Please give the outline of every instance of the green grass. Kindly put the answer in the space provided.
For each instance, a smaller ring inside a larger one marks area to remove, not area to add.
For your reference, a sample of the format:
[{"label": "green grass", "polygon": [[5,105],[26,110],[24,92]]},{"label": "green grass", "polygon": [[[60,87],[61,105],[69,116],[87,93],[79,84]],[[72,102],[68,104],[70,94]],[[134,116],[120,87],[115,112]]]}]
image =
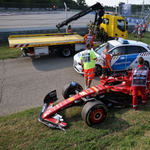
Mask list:
[{"label": "green grass", "polygon": [[[146,44],[150,45],[150,32],[146,32],[144,37],[142,38],[141,42],[148,43]],[[128,39],[133,40],[138,40],[136,39],[138,38],[134,37],[134,34],[128,33]]]},{"label": "green grass", "polygon": [[17,48],[13,49],[10,49],[9,46],[8,42],[2,42],[4,43],[0,43],[0,60],[14,58],[20,57],[22,53],[22,51]]},{"label": "green grass", "polygon": [[20,112],[10,115],[0,117],[0,149],[5,150],[19,150],[26,149],[30,150],[34,149],[52,150],[56,149],[61,150],[81,150],[124,150],[148,150],[150,147],[150,113],[149,109],[150,105],[149,99],[147,104],[144,108],[140,103],[138,106],[139,110],[135,112],[132,108],[114,109],[110,109],[108,119],[103,123],[97,126],[89,127],[85,124],[81,117],[81,107],[79,106],[69,108],[60,112],[59,114],[63,115],[64,121],[68,124],[66,128],[67,133],[65,135],[64,131],[56,129],[51,129],[37,121],[41,108],[35,108]]}]

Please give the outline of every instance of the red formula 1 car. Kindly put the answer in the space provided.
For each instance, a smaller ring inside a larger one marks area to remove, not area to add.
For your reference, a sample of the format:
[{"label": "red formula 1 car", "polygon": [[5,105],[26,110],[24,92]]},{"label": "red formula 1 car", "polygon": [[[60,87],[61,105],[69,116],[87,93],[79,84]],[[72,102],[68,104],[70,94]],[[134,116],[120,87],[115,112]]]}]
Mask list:
[{"label": "red formula 1 car", "polygon": [[[100,84],[98,84],[92,87],[85,90],[81,87],[81,85],[75,82],[68,83],[64,88],[62,93],[65,100],[61,102],[54,106],[53,107],[53,103],[57,100],[57,95],[55,90],[47,94],[44,100],[44,103],[40,113],[39,118],[38,120],[42,123],[51,128],[57,128],[61,129],[65,131],[64,127],[67,125],[62,118],[63,117],[58,114],[58,112],[69,107],[81,104],[83,105],[81,113],[81,115],[86,124],[89,126],[95,125],[103,122],[107,119],[108,113],[108,108],[120,108],[125,107],[132,106],[132,98],[131,81],[129,76],[121,74],[118,74],[111,76],[106,79],[101,79]],[[149,90],[147,90],[147,94],[149,94],[150,92]],[[140,92],[139,95],[140,97]]]}]

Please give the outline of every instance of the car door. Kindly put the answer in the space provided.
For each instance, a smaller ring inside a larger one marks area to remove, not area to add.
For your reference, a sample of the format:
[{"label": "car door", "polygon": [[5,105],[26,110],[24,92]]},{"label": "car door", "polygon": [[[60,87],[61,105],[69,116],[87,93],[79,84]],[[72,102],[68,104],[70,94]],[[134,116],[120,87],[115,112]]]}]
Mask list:
[{"label": "car door", "polygon": [[126,46],[126,57],[127,55],[126,59],[127,57],[126,68],[127,69],[130,67],[134,68],[137,67],[138,63],[138,58],[140,51],[140,47],[138,46]]},{"label": "car door", "polygon": [[110,51],[109,53],[110,53],[112,57],[111,62],[112,69],[115,71],[124,70],[126,67],[126,59],[125,50],[125,46],[119,46],[121,47],[117,47]]}]

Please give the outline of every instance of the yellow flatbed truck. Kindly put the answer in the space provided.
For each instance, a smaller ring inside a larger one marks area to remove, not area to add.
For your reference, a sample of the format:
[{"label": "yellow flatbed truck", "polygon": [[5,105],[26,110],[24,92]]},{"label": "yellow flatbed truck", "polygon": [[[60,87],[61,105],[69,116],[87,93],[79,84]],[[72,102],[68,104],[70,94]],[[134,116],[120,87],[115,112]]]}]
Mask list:
[{"label": "yellow flatbed truck", "polygon": [[19,49],[23,50],[23,56],[31,56],[35,55],[36,56],[49,55],[50,53],[54,54],[57,53],[64,57],[68,57],[71,56],[72,52],[82,50],[86,48],[85,43],[82,36],[81,36],[76,33],[53,33],[51,34],[42,34],[16,35],[10,35],[8,39],[10,48],[21,48]]}]

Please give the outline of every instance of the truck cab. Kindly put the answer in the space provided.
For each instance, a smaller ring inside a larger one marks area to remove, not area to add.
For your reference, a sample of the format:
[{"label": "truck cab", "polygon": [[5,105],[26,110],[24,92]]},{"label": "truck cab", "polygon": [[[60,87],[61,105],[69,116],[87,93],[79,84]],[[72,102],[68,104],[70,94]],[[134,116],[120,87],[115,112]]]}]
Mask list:
[{"label": "truck cab", "polygon": [[104,16],[102,18],[103,20],[101,24],[100,25],[100,30],[103,36],[105,33],[107,36],[107,38],[112,39],[110,38],[117,37],[121,37],[125,39],[127,39],[128,32],[127,31],[127,26],[125,18],[121,16],[112,15],[108,14],[104,14]]}]

